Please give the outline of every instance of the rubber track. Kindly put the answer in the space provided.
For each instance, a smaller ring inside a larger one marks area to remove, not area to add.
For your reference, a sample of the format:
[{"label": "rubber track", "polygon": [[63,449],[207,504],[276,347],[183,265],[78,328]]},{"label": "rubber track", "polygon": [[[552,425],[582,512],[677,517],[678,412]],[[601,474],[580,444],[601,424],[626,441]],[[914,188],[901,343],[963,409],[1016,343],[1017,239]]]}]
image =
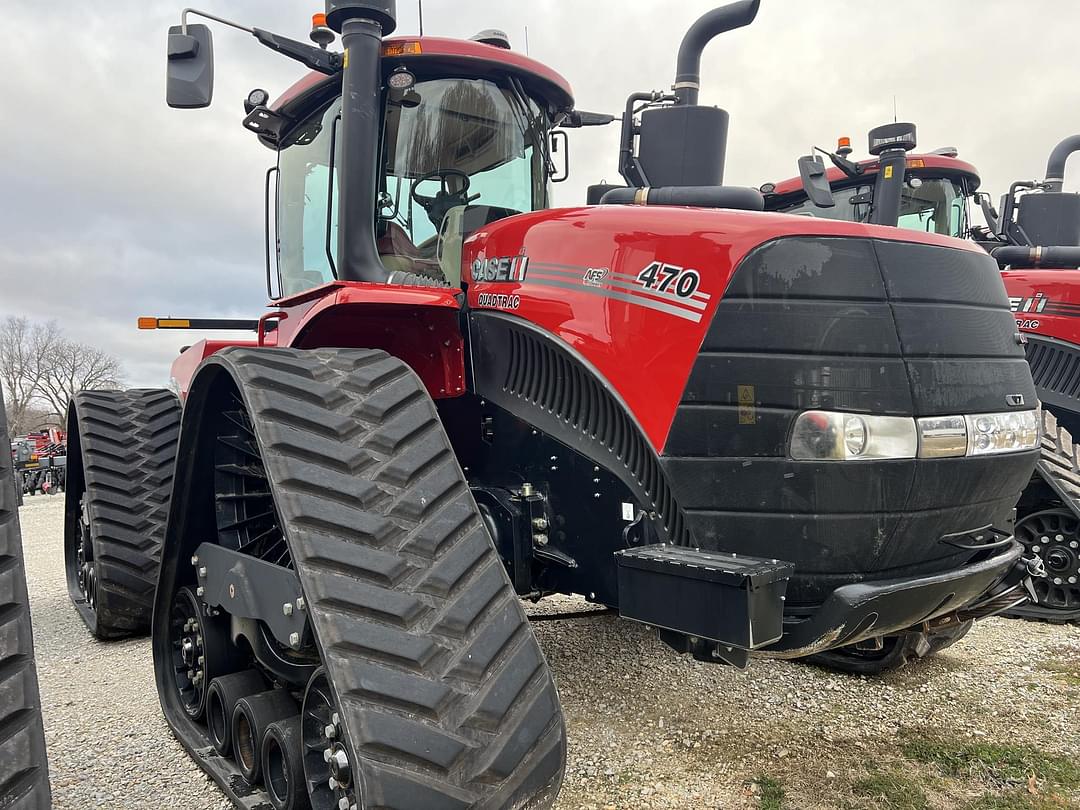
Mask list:
[{"label": "rubber track", "polygon": [[[1080,519],[1080,449],[1073,442],[1073,438],[1068,431],[1058,426],[1054,415],[1044,410],[1041,441],[1041,455],[1036,467],[1035,475],[1042,478],[1046,483],[1061,499],[1064,505]],[[1056,624],[1065,624],[1080,620],[1080,611],[1066,611],[1030,603],[1004,612],[1002,616]]]},{"label": "rubber track", "polygon": [[565,727],[552,675],[485,527],[427,390],[407,365],[379,350],[226,350],[215,357],[238,382],[250,413],[322,651],[354,753],[360,758],[365,807],[440,810],[549,807],[559,791],[565,762]]},{"label": "rubber track", "polygon": [[[30,615],[10,453],[5,450],[0,453],[0,807],[4,810],[46,810],[51,807],[51,800]],[[0,393],[0,438],[8,435],[3,399]]]},{"label": "rubber track", "polygon": [[[126,391],[83,391],[76,394],[71,405],[77,418],[82,468],[87,493],[98,583],[97,611],[88,608],[69,575],[71,596],[88,627],[98,638],[114,638],[148,631],[152,611],[172,482],[181,413],[178,397],[168,390],[137,389]],[[70,487],[67,514],[69,520],[78,515],[78,492]],[[75,565],[69,541],[76,526],[66,526],[65,535],[69,540],[68,567]]]}]

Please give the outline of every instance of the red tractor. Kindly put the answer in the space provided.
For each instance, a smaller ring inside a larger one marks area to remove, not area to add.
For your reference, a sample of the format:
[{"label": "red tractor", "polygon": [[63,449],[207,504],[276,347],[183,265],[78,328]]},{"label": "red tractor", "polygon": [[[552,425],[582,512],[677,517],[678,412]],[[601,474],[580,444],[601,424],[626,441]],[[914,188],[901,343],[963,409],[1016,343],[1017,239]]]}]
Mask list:
[{"label": "red tractor", "polygon": [[[702,660],[744,666],[751,655],[817,659],[842,668],[877,672],[952,643],[977,619],[1023,600],[1030,562],[1012,535],[1013,508],[1039,456],[1037,398],[995,263],[976,245],[943,235],[766,213],[759,192],[722,186],[728,113],[697,104],[701,51],[715,35],[751,23],[759,0],[746,0],[707,13],[684,37],[673,92],[632,94],[622,124],[625,189],[595,189],[607,204],[550,209],[549,182],[564,175],[565,129],[613,120],[576,110],[569,84],[553,70],[513,51],[496,31],[469,42],[431,37],[386,38],[395,28],[394,0],[329,0],[312,33],[318,48],[223,20],[313,70],[273,104],[261,89],[248,96],[244,126],[276,156],[267,180],[269,312],[246,324],[254,340],[194,343],[172,366],[183,415],[171,393],[81,394],[72,407],[73,465],[66,533],[72,598],[101,635],[152,626],[156,678],[163,711],[177,737],[239,807],[389,808],[550,807],[562,782],[567,738],[554,680],[519,601],[573,593],[657,629],[664,643]],[[169,104],[204,108],[212,98],[211,32],[185,15],[169,36]],[[126,468],[111,442],[127,438],[142,461]],[[222,324],[180,320],[148,324],[183,328]],[[128,473],[140,488],[138,497],[117,487]],[[146,576],[158,557],[156,586]]]},{"label": "red tractor", "polygon": [[[1080,433],[1080,241],[1080,194],[1062,192],[1065,160],[1080,147],[1080,135],[1067,138],[1054,149],[1048,161],[1045,180],[1014,182],[1002,200],[1000,214],[993,206],[988,195],[979,191],[980,179],[975,166],[958,159],[957,150],[949,148],[926,154],[914,153],[914,126],[895,123],[871,132],[871,146],[891,138],[892,166],[880,156],[857,162],[850,161],[850,140],[842,138],[837,153],[825,153],[835,165],[827,171],[819,158],[800,158],[801,177],[762,187],[769,210],[846,221],[876,221],[908,229],[973,239],[998,261],[1018,332],[1023,337],[1038,396],[1053,420],[1046,420],[1042,459],[1018,506],[1017,538],[1044,564],[1044,574],[1034,579],[1034,604],[1015,606],[1010,614],[1059,623],[1080,619],[1080,460],[1070,435]],[[970,218],[971,201],[981,206],[987,226],[973,225]]]}]

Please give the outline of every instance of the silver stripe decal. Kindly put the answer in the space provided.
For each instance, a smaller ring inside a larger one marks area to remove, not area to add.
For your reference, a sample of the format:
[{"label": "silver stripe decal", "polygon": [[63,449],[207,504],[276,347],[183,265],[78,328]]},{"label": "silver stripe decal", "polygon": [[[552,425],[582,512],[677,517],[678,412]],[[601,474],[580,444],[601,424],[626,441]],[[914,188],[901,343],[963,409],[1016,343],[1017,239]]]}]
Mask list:
[{"label": "silver stripe decal", "polygon": [[[679,297],[673,293],[662,293],[652,290],[647,290],[637,283],[630,283],[609,278],[603,282],[605,288],[609,286],[626,290],[642,296],[647,300],[653,300],[662,299],[676,305],[680,305],[703,311],[707,308],[707,302]],[[561,270],[556,270],[541,264],[532,265],[534,271],[571,278],[581,282],[582,286],[587,288],[598,289],[596,285],[585,284],[582,280],[583,272],[568,272]]]},{"label": "silver stripe decal", "polygon": [[[617,272],[613,272],[612,275],[613,276],[628,280],[637,284],[640,286],[640,282],[637,282],[637,277],[632,274]],[[711,294],[698,290],[690,297],[708,302],[711,298]]]},{"label": "silver stripe decal", "polygon": [[685,309],[642,297],[604,289],[589,287],[579,283],[575,284],[549,279],[537,278],[531,273],[523,284],[528,285],[546,286],[580,292],[621,301],[641,306],[672,315],[697,323],[701,321],[701,314]]}]

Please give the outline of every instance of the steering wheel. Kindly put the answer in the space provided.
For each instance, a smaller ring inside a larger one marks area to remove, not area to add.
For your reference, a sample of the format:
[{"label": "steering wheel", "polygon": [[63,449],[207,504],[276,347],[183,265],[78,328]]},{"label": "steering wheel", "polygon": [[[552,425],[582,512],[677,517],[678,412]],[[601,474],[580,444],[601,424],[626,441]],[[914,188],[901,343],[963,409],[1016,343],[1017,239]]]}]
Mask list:
[{"label": "steering wheel", "polygon": [[[475,195],[470,198],[467,192],[470,186],[470,178],[464,171],[453,169],[439,169],[427,173],[414,180],[410,192],[410,198],[424,209],[435,228],[439,228],[448,211],[454,207],[467,205],[481,195]],[[440,179],[440,190],[433,196],[418,194],[418,188],[421,183],[434,179]],[[459,178],[463,181],[459,190],[451,190],[447,179],[452,177]]]}]

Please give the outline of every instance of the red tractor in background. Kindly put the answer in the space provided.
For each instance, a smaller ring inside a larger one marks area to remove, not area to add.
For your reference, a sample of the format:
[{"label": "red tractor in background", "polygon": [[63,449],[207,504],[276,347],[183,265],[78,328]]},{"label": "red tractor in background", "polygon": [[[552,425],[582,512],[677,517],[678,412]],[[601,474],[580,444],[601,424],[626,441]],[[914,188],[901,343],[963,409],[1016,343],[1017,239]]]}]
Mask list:
[{"label": "red tractor in background", "polygon": [[[800,158],[800,177],[762,187],[768,209],[807,216],[858,222],[878,221],[911,230],[939,233],[974,240],[997,260],[1019,332],[1023,337],[1038,396],[1048,413],[1043,436],[1043,456],[1018,508],[1017,538],[1045,564],[1045,575],[1035,579],[1034,604],[1018,605],[1009,611],[1012,615],[1055,622],[1080,621],[1080,459],[1071,436],[1080,430],[1080,194],[1062,191],[1066,160],[1080,148],[1080,136],[1071,136],[1057,145],[1048,160],[1045,181],[1016,181],[1002,198],[1000,214],[981,187],[976,167],[959,159],[957,149],[948,148],[925,154],[915,153],[915,126],[896,123],[871,132],[872,160],[850,161],[850,139],[842,138],[837,153],[824,152],[834,165],[827,170],[820,158]],[[981,207],[987,226],[974,225],[969,215],[972,201]],[[876,144],[889,142],[892,162],[884,161]]]},{"label": "red tractor in background", "polygon": [[64,491],[66,484],[66,468],[67,452],[66,433],[54,427],[17,437],[11,441],[11,448],[14,465],[16,485],[21,495],[52,494]]},{"label": "red tractor in background", "polygon": [[[760,192],[722,186],[728,113],[697,104],[701,51],[714,36],[752,22],[759,0],[737,2],[704,15],[683,38],[673,93],[633,93],[622,126],[623,189],[597,189],[606,204],[550,209],[548,196],[567,129],[613,120],[575,109],[569,84],[550,68],[512,51],[495,31],[470,41],[425,37],[385,38],[396,28],[394,0],[329,0],[311,35],[317,47],[211,16],[313,70],[273,104],[261,89],[248,96],[244,126],[277,155],[267,180],[269,312],[246,324],[255,340],[194,343],[172,366],[177,392],[81,392],[71,405],[72,465],[65,532],[71,596],[93,631],[106,637],[152,626],[155,672],[162,709],[177,738],[240,808],[547,808],[561,787],[567,738],[554,680],[519,601],[573,593],[658,629],[662,641],[701,660],[745,666],[751,655],[816,659],[847,670],[878,672],[951,644],[978,619],[1025,600],[1032,562],[1012,536],[1012,510],[1039,456],[1037,397],[995,264],[979,247],[948,236],[766,213]],[[170,105],[205,108],[213,95],[212,37],[186,13],[168,37]],[[115,443],[127,440],[135,464],[121,469]],[[181,320],[148,324],[184,328],[223,324]],[[126,476],[139,486],[136,496],[116,485]]]}]

